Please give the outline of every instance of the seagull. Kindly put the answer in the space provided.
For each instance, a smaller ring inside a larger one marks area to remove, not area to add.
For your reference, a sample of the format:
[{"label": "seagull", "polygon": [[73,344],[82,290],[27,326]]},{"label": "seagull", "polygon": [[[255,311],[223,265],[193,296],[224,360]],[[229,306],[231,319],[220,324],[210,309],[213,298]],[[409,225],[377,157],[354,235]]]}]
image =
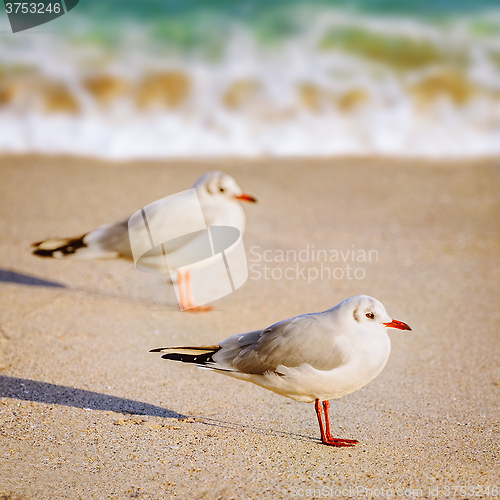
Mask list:
[{"label": "seagull", "polygon": [[[94,230],[77,237],[63,238],[51,238],[33,244],[34,249],[33,254],[40,257],[85,259],[100,259],[121,258],[134,261],[129,238],[129,217],[121,221],[100,226]],[[197,180],[192,187],[196,190],[205,221],[207,226],[231,226],[237,228],[242,236],[245,230],[246,222],[245,213],[239,201],[256,203],[256,198],[243,192],[232,176],[219,171],[210,171]],[[211,307],[196,307],[193,300],[190,271],[188,269],[183,276],[179,270],[177,275],[180,299],[181,310],[202,311],[212,309]],[[162,213],[169,209],[171,201],[168,197],[155,203],[153,209],[148,211],[148,219],[150,227],[162,225]],[[182,248],[175,241],[172,245],[165,244],[167,254],[177,254],[182,253]],[[188,245],[191,240],[184,238],[181,245]]]},{"label": "seagull", "polygon": [[[219,344],[205,347],[171,347],[154,349],[149,352],[165,353],[161,358],[195,364],[228,376],[247,381],[299,402],[314,402],[323,444],[338,447],[353,447],[358,441],[351,439],[333,438],[329,415],[329,399],[337,399],[360,389],[379,375],[387,362],[391,348],[390,339],[387,333],[388,328],[412,330],[406,323],[391,319],[382,303],[370,296],[360,295],[345,300],[336,306],[323,312],[303,315],[281,321],[265,329],[231,336]],[[325,424],[323,426],[322,407],[324,411]]]}]

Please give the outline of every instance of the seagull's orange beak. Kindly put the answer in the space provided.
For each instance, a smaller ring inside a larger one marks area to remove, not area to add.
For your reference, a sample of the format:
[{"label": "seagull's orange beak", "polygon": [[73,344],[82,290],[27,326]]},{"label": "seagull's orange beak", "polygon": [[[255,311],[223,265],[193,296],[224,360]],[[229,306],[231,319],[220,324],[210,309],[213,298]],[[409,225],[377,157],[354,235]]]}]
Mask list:
[{"label": "seagull's orange beak", "polygon": [[393,319],[392,321],[387,323],[383,323],[386,327],[390,328],[394,328],[402,330],[410,330],[411,332],[411,328],[406,323],[396,320]]},{"label": "seagull's orange beak", "polygon": [[249,194],[243,193],[241,195],[236,197],[236,199],[243,201],[251,202],[253,203],[257,202],[257,199]]}]

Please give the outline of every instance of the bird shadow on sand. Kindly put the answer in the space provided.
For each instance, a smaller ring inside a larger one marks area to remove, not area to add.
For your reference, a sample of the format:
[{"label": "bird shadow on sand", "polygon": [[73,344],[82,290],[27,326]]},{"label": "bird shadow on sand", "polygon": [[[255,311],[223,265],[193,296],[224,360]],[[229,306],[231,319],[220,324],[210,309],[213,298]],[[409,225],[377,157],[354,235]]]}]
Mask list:
[{"label": "bird shadow on sand", "polygon": [[162,303],[144,299],[136,298],[98,290],[88,287],[70,285],[33,276],[15,271],[0,268],[0,283],[11,283],[19,285],[39,287],[55,288],[71,292],[82,292],[89,295],[103,297],[115,300],[136,303],[140,303],[149,306],[157,306],[166,307],[173,310],[178,311],[179,307],[177,303]]},{"label": "bird shadow on sand", "polygon": [[165,408],[142,402],[75,388],[27,379],[4,376],[0,376],[0,397],[47,404],[66,406],[77,408],[104,411],[110,411],[123,414],[157,417],[173,419],[227,429],[232,429],[240,432],[245,431],[254,433],[306,442],[317,442],[317,439],[300,434],[261,428],[251,425],[240,424],[202,416],[198,417],[193,415],[187,416]]},{"label": "bird shadow on sand", "polygon": [[184,419],[188,416],[161,407],[142,402],[75,388],[26,379],[4,376],[0,376],[0,397],[9,398],[40,403],[66,406],[78,408],[105,411],[112,411],[118,413],[157,417]]},{"label": "bird shadow on sand", "polygon": [[39,278],[25,274],[5,269],[0,269],[0,282],[7,283],[13,283],[22,285],[33,286],[47,287],[54,288],[68,288],[64,284],[57,282]]}]

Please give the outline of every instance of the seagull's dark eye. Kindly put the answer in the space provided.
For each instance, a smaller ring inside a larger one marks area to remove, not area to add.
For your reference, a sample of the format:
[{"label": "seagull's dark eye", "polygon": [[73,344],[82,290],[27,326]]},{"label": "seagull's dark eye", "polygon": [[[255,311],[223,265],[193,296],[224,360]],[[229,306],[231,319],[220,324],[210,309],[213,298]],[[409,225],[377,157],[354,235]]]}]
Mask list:
[{"label": "seagull's dark eye", "polygon": [[225,189],[221,187],[219,188],[220,192],[224,192],[225,190]]},{"label": "seagull's dark eye", "polygon": [[366,312],[366,317],[370,319],[374,319],[374,314],[371,312],[367,313]]}]

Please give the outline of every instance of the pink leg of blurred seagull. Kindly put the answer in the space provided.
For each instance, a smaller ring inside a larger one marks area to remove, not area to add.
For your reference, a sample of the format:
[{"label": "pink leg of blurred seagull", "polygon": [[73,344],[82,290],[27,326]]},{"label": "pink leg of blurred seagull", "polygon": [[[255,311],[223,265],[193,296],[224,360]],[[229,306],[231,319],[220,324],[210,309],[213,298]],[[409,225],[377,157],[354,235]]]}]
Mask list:
[{"label": "pink leg of blurred seagull", "polygon": [[[192,288],[191,274],[189,270],[186,271],[185,280],[182,275],[181,271],[178,271],[178,283],[180,303],[180,307],[182,311],[197,312],[204,312],[209,311],[215,308],[212,306],[196,306],[194,300]],[[185,281],[185,292],[183,288],[184,282]]]},{"label": "pink leg of blurred seagull", "polygon": [[183,283],[183,279],[182,272],[178,271],[177,277],[178,275],[178,283],[179,299],[179,303],[181,310],[185,310],[187,307],[187,303],[184,294]]},{"label": "pink leg of blurred seagull", "polygon": [[346,439],[337,438],[333,438],[331,431],[330,421],[329,416],[329,401],[327,400],[323,401],[322,403],[325,415],[325,427],[323,424],[322,417],[322,413],[321,402],[318,398],[315,401],[315,408],[317,415],[321,433],[322,442],[323,444],[338,447],[351,447],[359,441]]},{"label": "pink leg of blurred seagull", "polygon": [[192,285],[191,276],[191,272],[188,270],[186,273],[186,287],[187,299],[188,307],[190,312],[206,312],[214,309],[214,306],[196,306],[194,301]]}]

